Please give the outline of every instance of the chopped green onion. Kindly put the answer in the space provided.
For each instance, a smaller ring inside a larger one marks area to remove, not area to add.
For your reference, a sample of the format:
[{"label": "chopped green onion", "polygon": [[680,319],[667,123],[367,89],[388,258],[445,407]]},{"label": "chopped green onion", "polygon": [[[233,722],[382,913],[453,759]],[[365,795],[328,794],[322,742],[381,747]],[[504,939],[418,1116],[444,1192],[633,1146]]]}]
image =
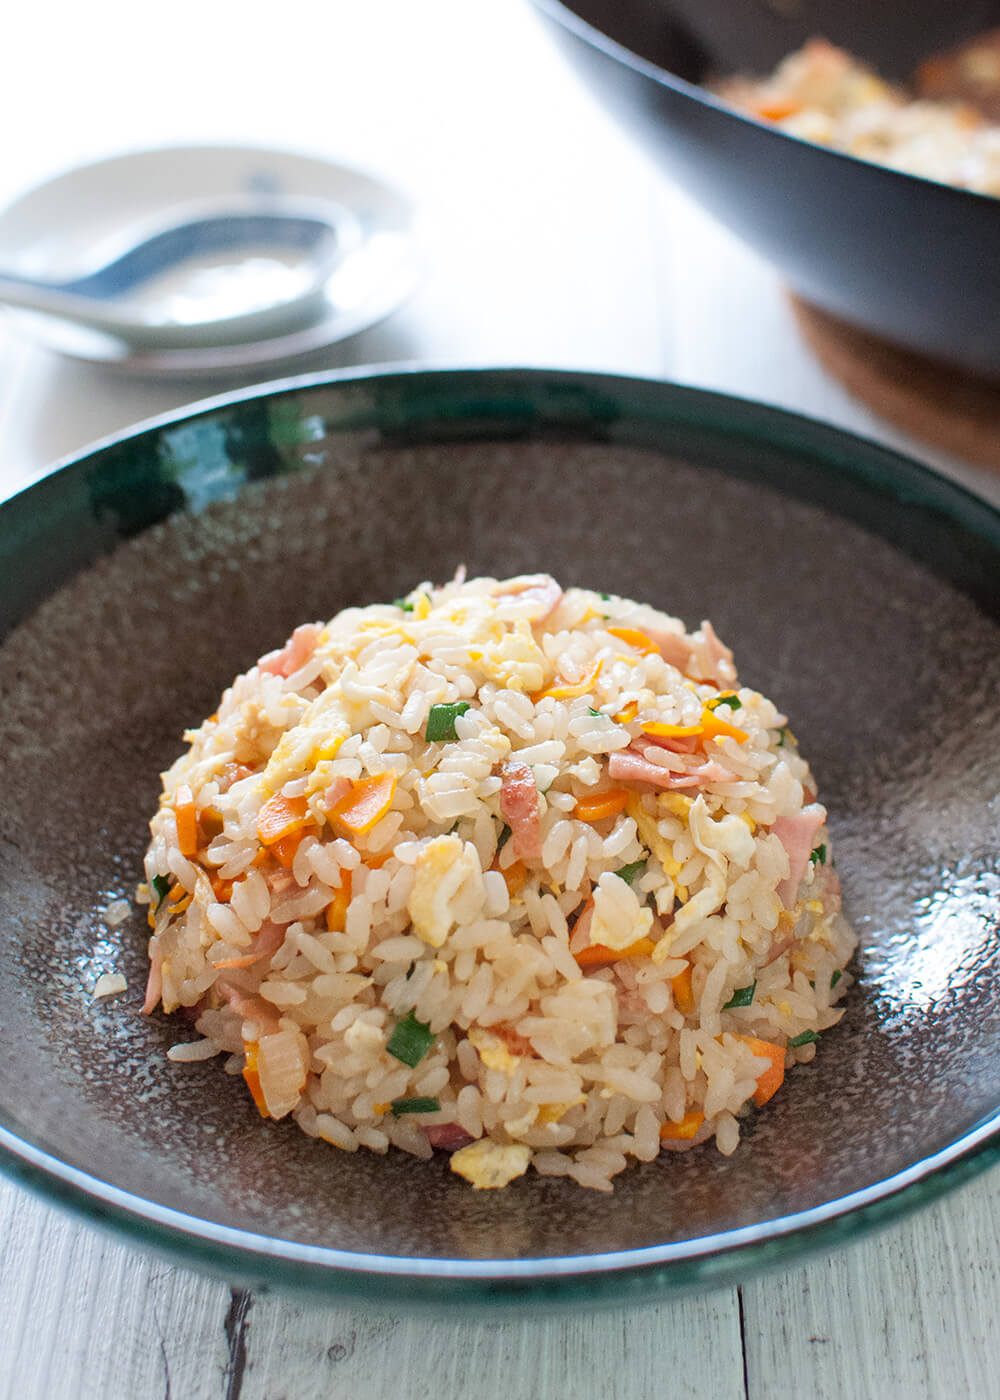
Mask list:
[{"label": "chopped green onion", "polygon": [[790,740],[790,736],[788,726],[783,726],[777,731],[778,733],[777,746],[783,746]]},{"label": "chopped green onion", "polygon": [[503,849],[512,834],[512,829],[508,824],[504,823],[498,837],[496,851],[498,855]]},{"label": "chopped green onion", "polygon": [[399,608],[405,612],[412,612],[414,609],[414,603],[403,597],[393,599],[393,605]]},{"label": "chopped green onion", "polygon": [[599,592],[598,596],[605,601],[610,601],[612,595],[608,593],[604,592]]},{"label": "chopped green onion", "polygon": [[826,863],[827,849],[826,844],[821,844],[811,851],[809,859],[813,865]]},{"label": "chopped green onion", "polygon": [[838,969],[832,974],[830,984],[831,990],[835,987],[843,975],[842,970]]},{"label": "chopped green onion", "polygon": [[743,1008],[750,1006],[753,1002],[757,984],[756,979],[751,985],[741,988],[735,989],[732,998],[723,1006],[723,1010]]},{"label": "chopped green onion", "polygon": [[400,1061],[412,1068],[418,1064],[432,1046],[435,1038],[428,1025],[417,1020],[412,1011],[403,1019],[398,1021],[386,1046],[387,1052]]},{"label": "chopped green onion", "polygon": [[471,708],[468,701],[459,701],[454,703],[436,704],[431,706],[428,716],[425,734],[427,742],[456,740],[455,720]]},{"label": "chopped green onion", "polygon": [[788,1048],[797,1048],[819,1040],[819,1036],[817,1032],[812,1030],[806,1030],[795,1037],[788,1042]]},{"label": "chopped green onion", "polygon": [[163,875],[156,875],[152,881],[152,887],[158,897],[154,910],[154,913],[158,911],[170,888],[170,882],[168,877]]},{"label": "chopped green onion", "polygon": [[596,717],[604,717],[601,711],[592,707],[588,706],[588,711],[591,716]]},{"label": "chopped green onion", "polygon": [[406,1114],[419,1114],[436,1112],[440,1111],[440,1103],[436,1097],[415,1097],[392,1100],[391,1107],[392,1114],[397,1117]]},{"label": "chopped green onion", "polygon": [[622,867],[615,872],[617,876],[631,886],[636,878],[642,870],[644,870],[647,862],[645,857]]},{"label": "chopped green onion", "polygon": [[713,710],[726,706],[733,710],[742,708],[742,703],[737,695],[715,697],[708,701],[706,707]]}]

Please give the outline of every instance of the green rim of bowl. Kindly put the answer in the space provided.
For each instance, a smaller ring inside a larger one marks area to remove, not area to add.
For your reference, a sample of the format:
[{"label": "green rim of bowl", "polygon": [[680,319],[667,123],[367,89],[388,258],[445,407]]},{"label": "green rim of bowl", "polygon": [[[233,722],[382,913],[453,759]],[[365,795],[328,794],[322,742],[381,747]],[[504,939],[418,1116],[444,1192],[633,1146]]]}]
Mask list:
[{"label": "green rim of bowl", "polygon": [[[818,422],[756,403],[663,382],[594,374],[524,369],[441,370],[375,369],[298,377],[205,401],[96,444],[0,504],[0,572],[15,583],[0,599],[0,637],[87,562],[178,508],[177,482],[167,494],[159,445],[170,428],[223,421],[260,400],[301,399],[304,419],[310,398],[322,399],[322,434],[369,431],[387,445],[422,442],[569,438],[646,447],[698,462],[815,502],[872,530],[950,580],[993,616],[1000,615],[1000,512],[962,488],[896,453]],[[1000,1108],[948,1147],[881,1182],[808,1211],[677,1244],[589,1256],[491,1261],[407,1258],[353,1253],[226,1228],[143,1200],[62,1162],[0,1125],[0,1169],[17,1182],[99,1226],[233,1282],[301,1289],[333,1299],[408,1306],[627,1306],[685,1291],[735,1282],[752,1271],[789,1264],[808,1251],[847,1244],[963,1184],[1000,1161]],[[221,473],[212,498],[235,494],[241,480]],[[190,494],[180,482],[186,509],[200,509],[205,492]]]}]

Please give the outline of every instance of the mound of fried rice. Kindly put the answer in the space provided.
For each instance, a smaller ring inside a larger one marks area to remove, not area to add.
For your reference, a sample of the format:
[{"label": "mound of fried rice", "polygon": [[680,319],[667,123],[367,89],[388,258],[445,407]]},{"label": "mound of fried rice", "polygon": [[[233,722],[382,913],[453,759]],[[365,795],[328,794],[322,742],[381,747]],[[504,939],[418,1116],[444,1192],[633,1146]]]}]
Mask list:
[{"label": "mound of fried rice", "polygon": [[678,620],[624,598],[559,585],[547,575],[465,581],[461,571],[453,582],[302,627],[235,681],[164,778],[139,898],[149,905],[151,963],[145,1010],[187,1008],[201,1037],[169,1052],[181,1062],[225,1053],[266,1118],[285,1118],[343,1151],[449,1152],[451,1168],[477,1187],[500,1187],[532,1168],[605,1191],[628,1163],[707,1142],[729,1155],[738,1146],[741,1120],[772,1098],[789,1067],[813,1058],[819,1036],[835,1024],[855,939],[843,918],[824,811],[784,717],[764,695],[738,684],[731,653],[707,622],[689,635]]}]

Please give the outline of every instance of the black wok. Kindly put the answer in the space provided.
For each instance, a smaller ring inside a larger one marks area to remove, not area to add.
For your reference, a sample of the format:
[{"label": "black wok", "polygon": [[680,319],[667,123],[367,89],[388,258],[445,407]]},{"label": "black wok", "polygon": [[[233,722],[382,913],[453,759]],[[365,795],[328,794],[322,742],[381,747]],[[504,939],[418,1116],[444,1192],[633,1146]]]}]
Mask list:
[{"label": "black wok", "polygon": [[816,305],[900,345],[994,377],[1000,377],[1000,200],[905,174],[800,140],[734,110],[697,85],[709,75],[770,71],[782,57],[813,35],[823,35],[894,79],[906,79],[920,61],[1000,23],[1000,0],[975,0],[959,5],[942,5],[939,0],[910,0],[904,5],[859,5],[856,0],[809,0],[796,4],[765,0],[534,0],[554,24],[570,57],[637,134],[644,137],[670,174],[710,211],[779,267],[793,291]]}]

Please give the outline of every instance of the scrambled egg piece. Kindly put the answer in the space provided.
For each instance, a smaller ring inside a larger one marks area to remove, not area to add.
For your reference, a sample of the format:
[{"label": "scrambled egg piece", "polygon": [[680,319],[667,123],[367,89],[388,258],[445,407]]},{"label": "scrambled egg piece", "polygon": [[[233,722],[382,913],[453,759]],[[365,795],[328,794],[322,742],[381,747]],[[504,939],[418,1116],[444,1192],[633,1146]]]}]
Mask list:
[{"label": "scrambled egg piece", "polygon": [[407,904],[414,931],[426,943],[437,949],[444,944],[457,919],[453,901],[466,882],[479,885],[480,903],[484,892],[481,867],[475,847],[462,841],[456,834],[448,834],[432,839],[418,855],[415,864],[415,878]]},{"label": "scrambled egg piece", "polygon": [[495,1189],[503,1187],[526,1171],[532,1154],[529,1147],[522,1145],[505,1146],[482,1138],[452,1154],[449,1163],[451,1169],[471,1183],[475,1189]]},{"label": "scrambled egg piece", "polygon": [[469,1030],[467,1038],[477,1051],[484,1065],[488,1068],[510,1074],[515,1071],[522,1057],[512,1054],[500,1037],[489,1031],[473,1025]]},{"label": "scrambled egg piece", "polygon": [[590,934],[591,944],[599,944],[617,951],[627,948],[649,934],[653,920],[652,911],[640,901],[636,892],[616,875],[604,873],[594,890],[594,906]]}]

